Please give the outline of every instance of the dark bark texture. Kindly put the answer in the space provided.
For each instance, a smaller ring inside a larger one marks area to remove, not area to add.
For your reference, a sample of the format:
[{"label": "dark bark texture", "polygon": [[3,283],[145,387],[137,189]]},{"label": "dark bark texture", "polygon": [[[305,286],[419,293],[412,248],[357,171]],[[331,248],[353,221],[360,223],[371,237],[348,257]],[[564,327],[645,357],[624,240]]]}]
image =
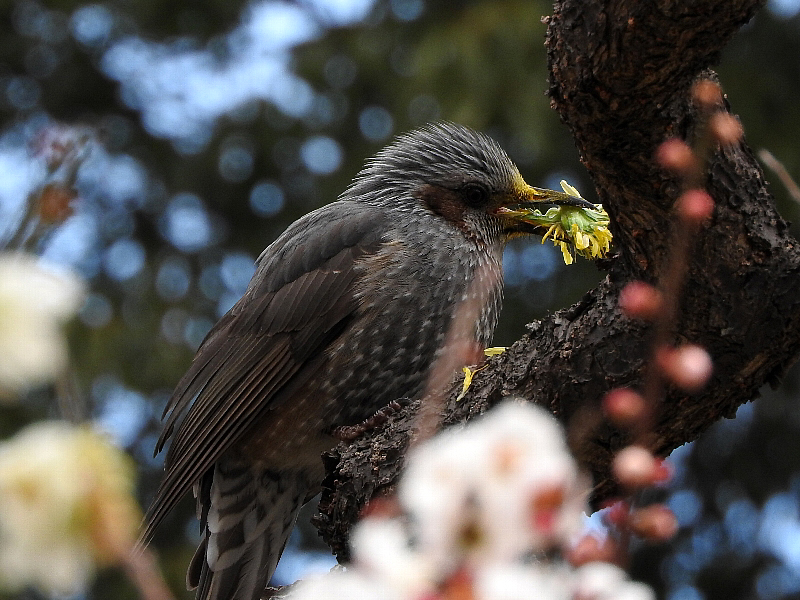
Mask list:
[{"label": "dark bark texture", "polygon": [[[445,424],[461,422],[481,413],[509,395],[523,397],[550,409],[569,429],[573,449],[595,480],[594,500],[606,498],[617,490],[608,470],[613,454],[631,439],[599,418],[599,401],[607,390],[622,386],[641,388],[650,349],[650,328],[620,314],[616,304],[621,286],[634,279],[656,282],[668,259],[673,225],[672,208],[681,191],[681,182],[658,166],[653,156],[660,142],[675,136],[691,142],[700,124],[689,90],[698,77],[707,77],[726,42],[755,14],[763,1],[725,0],[640,2],[634,1],[567,0],[556,3],[545,42],[549,62],[551,103],[573,135],[584,163],[611,218],[617,256],[608,263],[609,276],[576,305],[529,325],[529,333],[478,373],[466,397],[456,402],[459,385],[454,383],[443,419]],[[720,418],[733,416],[738,406],[757,397],[760,386],[775,382],[800,352],[800,250],[775,208],[761,170],[746,143],[712,151],[705,184],[716,204],[712,220],[695,238],[674,335],[674,343],[691,342],[705,346],[715,361],[712,382],[700,393],[692,395],[668,388],[655,420],[651,447],[662,455],[695,438]],[[328,459],[328,475],[315,524],[341,561],[348,559],[347,533],[369,498],[390,492],[400,470],[413,422],[413,410],[406,410],[351,443],[340,445]]]}]

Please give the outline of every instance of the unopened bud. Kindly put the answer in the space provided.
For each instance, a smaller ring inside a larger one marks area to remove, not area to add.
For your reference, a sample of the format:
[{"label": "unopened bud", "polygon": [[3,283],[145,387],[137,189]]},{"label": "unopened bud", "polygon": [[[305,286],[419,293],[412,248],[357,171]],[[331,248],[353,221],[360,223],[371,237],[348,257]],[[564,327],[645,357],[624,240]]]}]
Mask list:
[{"label": "unopened bud", "polygon": [[695,161],[695,156],[688,144],[677,138],[672,138],[660,144],[656,152],[656,159],[661,166],[678,173],[686,173],[691,169]]},{"label": "unopened bud", "polygon": [[388,518],[400,515],[402,511],[398,502],[394,496],[380,496],[370,500],[368,504],[362,509],[360,518],[364,519],[371,518]]},{"label": "unopened bud", "polygon": [[646,416],[646,402],[642,395],[628,388],[616,388],[607,393],[603,399],[603,408],[609,420],[617,426],[626,427],[631,427],[640,424]]},{"label": "unopened bud", "polygon": [[714,209],[714,202],[712,197],[706,191],[699,189],[691,189],[683,193],[677,200],[677,207],[678,213],[682,219],[688,222],[700,224],[710,218]]},{"label": "unopened bud", "polygon": [[640,446],[632,445],[620,451],[614,459],[612,466],[612,472],[619,483],[630,488],[635,488],[649,486],[656,482],[656,475],[658,467],[657,460],[650,451]]},{"label": "unopened bud", "polygon": [[691,92],[693,101],[701,108],[707,110],[711,110],[717,108],[721,108],[723,104],[722,92],[720,86],[715,82],[706,79],[698,82],[693,85]]},{"label": "unopened bud", "polygon": [[60,223],[67,219],[73,212],[71,204],[77,195],[75,191],[58,183],[49,183],[42,190],[38,199],[37,211],[42,221],[49,224]]},{"label": "unopened bud", "polygon": [[630,510],[630,504],[624,500],[614,499],[603,504],[603,508],[606,509],[603,515],[603,520],[607,525],[612,527],[623,528],[627,526]]},{"label": "unopened bud", "polygon": [[631,530],[638,535],[648,540],[660,542],[666,541],[672,538],[677,531],[678,527],[677,519],[674,514],[667,506],[660,504],[656,504],[647,507],[635,510],[632,514],[629,523]]},{"label": "unopened bud", "polygon": [[669,481],[672,477],[673,472],[669,464],[664,460],[664,459],[658,458],[656,460],[656,469],[654,475],[654,483],[665,483]]},{"label": "unopened bud", "polygon": [[743,136],[743,129],[741,124],[737,118],[730,114],[725,112],[718,112],[712,116],[709,122],[709,128],[715,139],[722,145],[734,145],[740,142]]},{"label": "unopened bud", "polygon": [[662,348],[657,354],[657,363],[666,377],[673,383],[688,392],[697,392],[708,382],[713,371],[713,362],[708,352],[700,346],[689,344],[676,349],[670,348]]},{"label": "unopened bud", "polygon": [[620,558],[620,550],[618,546],[611,537],[607,537],[600,539],[593,535],[589,534],[583,536],[571,547],[567,549],[566,557],[569,563],[576,567],[592,562],[606,562],[613,563]]},{"label": "unopened bud", "polygon": [[650,320],[656,318],[662,310],[663,304],[661,293],[655,287],[640,281],[634,281],[629,283],[620,291],[619,302],[620,309],[629,317]]}]

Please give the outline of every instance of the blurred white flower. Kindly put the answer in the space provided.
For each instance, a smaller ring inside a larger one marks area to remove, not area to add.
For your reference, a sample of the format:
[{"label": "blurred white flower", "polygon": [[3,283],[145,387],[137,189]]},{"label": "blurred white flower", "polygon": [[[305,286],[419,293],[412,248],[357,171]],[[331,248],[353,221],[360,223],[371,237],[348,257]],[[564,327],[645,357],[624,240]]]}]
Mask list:
[{"label": "blurred white flower", "polygon": [[401,595],[389,587],[382,581],[372,578],[357,570],[349,569],[345,571],[339,570],[300,581],[293,587],[289,597],[293,600],[340,600],[344,599],[359,600],[403,600],[410,597]]},{"label": "blurred white flower", "polygon": [[449,429],[410,451],[406,469],[398,485],[397,500],[372,511],[354,528],[351,540],[353,563],[345,570],[300,583],[290,596],[295,600],[321,600],[347,598],[362,600],[655,600],[650,587],[629,580],[625,571],[606,563],[591,563],[576,569],[559,557],[581,530],[589,482],[580,473],[567,448],[563,430],[551,414],[529,403],[514,401],[504,403],[465,427]]},{"label": "blurred white flower", "polygon": [[382,518],[368,517],[361,520],[353,530],[350,540],[353,551],[353,561],[357,569],[381,581],[392,588],[403,592],[404,597],[418,598],[431,596],[435,590],[438,574],[432,561],[418,552],[412,545],[406,524],[402,518]]},{"label": "blurred white flower", "polygon": [[86,428],[71,426],[63,421],[35,423],[0,445],[0,585],[14,590],[32,584],[48,594],[72,594],[84,588],[97,567],[118,562],[133,546],[141,516],[133,495],[135,466],[128,456],[113,446],[103,437]]},{"label": "blurred white flower", "polygon": [[486,443],[486,469],[485,480],[480,487],[480,502],[486,515],[486,527],[489,535],[494,541],[492,553],[502,560],[510,560],[525,552],[546,550],[569,543],[582,529],[589,487],[589,480],[582,475],[566,444],[562,427],[550,413],[528,402],[506,402],[488,415],[482,422],[478,431]]},{"label": "blurred white flower", "polygon": [[401,505],[410,515],[420,549],[444,570],[464,559],[459,552],[480,562],[515,560],[528,553],[542,551],[565,544],[581,530],[588,488],[567,448],[561,427],[549,413],[529,403],[511,401],[499,406],[465,428],[447,430],[410,454],[407,469],[397,491]]},{"label": "blurred white flower", "polygon": [[592,562],[575,569],[573,596],[574,600],[655,600],[655,595],[652,589],[648,586],[639,582],[630,581],[626,572],[619,567],[606,562]]},{"label": "blurred white flower", "polygon": [[511,564],[494,564],[476,570],[472,596],[478,600],[655,600],[655,594],[650,587],[639,582],[631,581],[624,570],[612,564],[600,562],[589,563],[575,570],[566,563],[555,563]]},{"label": "blurred white flower", "polygon": [[566,565],[510,564],[496,564],[477,570],[473,593],[475,600],[573,600],[572,591],[571,571]]},{"label": "blurred white flower", "polygon": [[62,324],[74,315],[81,306],[84,296],[84,285],[78,277],[70,273],[45,269],[37,257],[22,253],[0,253],[0,361],[0,398],[53,380],[67,365],[67,346],[61,328]]}]

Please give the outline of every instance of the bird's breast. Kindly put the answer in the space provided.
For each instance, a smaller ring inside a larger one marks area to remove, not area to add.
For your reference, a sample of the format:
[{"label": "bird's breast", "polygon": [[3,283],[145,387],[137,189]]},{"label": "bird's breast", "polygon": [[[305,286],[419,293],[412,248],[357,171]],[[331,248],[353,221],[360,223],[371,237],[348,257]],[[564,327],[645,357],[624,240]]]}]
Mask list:
[{"label": "bird's breast", "polygon": [[497,320],[502,298],[501,254],[457,239],[442,236],[434,239],[403,238],[397,237],[387,240],[377,252],[366,257],[358,264],[359,274],[357,289],[359,308],[351,324],[328,350],[329,358],[322,396],[329,399],[325,412],[332,426],[351,424],[362,421],[390,402],[400,398],[418,398],[425,384],[428,372],[443,344],[456,307],[483,285],[477,323],[467,334],[483,347],[490,342]]}]

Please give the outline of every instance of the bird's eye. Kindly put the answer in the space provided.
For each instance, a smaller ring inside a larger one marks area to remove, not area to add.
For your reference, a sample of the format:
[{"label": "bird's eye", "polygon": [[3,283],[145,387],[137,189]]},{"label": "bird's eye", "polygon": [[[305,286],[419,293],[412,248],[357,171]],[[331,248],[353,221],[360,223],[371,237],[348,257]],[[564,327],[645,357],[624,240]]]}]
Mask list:
[{"label": "bird's eye", "polygon": [[462,197],[465,204],[474,208],[479,208],[487,205],[490,197],[490,192],[486,186],[477,182],[471,182],[464,185],[461,190]]}]

